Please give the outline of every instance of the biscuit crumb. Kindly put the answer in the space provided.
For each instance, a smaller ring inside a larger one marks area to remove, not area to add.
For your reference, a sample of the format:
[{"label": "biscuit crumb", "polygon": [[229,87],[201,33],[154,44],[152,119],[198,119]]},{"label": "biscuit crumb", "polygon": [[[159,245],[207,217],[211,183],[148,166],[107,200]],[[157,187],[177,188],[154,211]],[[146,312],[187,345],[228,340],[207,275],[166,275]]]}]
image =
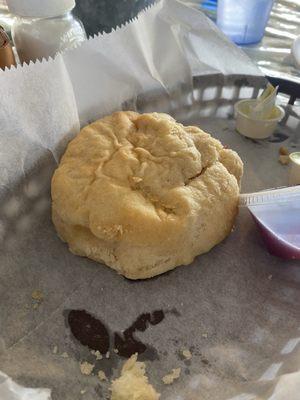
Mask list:
[{"label": "biscuit crumb", "polygon": [[192,354],[191,354],[190,350],[186,349],[183,349],[181,352],[183,356],[186,360],[190,360],[192,358]]},{"label": "biscuit crumb", "polygon": [[103,357],[100,352],[99,350],[91,350],[91,354],[95,355],[96,359],[97,360],[101,360]]},{"label": "biscuit crumb", "polygon": [[39,307],[39,303],[35,303],[34,305],[33,303],[33,309],[37,309]]},{"label": "biscuit crumb", "polygon": [[81,363],[80,364],[80,370],[83,375],[90,375],[92,372],[94,368],[94,365],[89,363],[85,361]]},{"label": "biscuit crumb", "polygon": [[202,336],[203,338],[207,338],[208,336],[208,334],[207,333],[203,333]]},{"label": "biscuit crumb", "polygon": [[181,373],[181,368],[175,368],[177,369],[172,369],[172,372],[166,375],[162,378],[163,383],[166,385],[172,384],[174,381],[175,380],[179,378]]},{"label": "biscuit crumb", "polygon": [[113,349],[114,353],[118,354],[119,352],[119,350],[115,348]]},{"label": "biscuit crumb", "polygon": [[270,274],[268,277],[269,280],[272,280],[273,276],[273,275]]},{"label": "biscuit crumb", "polygon": [[86,389],[84,389],[80,391],[81,396],[82,395],[86,393]]},{"label": "biscuit crumb", "polygon": [[151,400],[159,400],[160,396],[149,382],[147,377],[145,373],[145,363],[137,361],[137,354],[134,354],[131,358],[126,361],[122,368],[121,375],[118,379],[112,381],[111,389],[111,400],[130,400],[134,399]]},{"label": "biscuit crumb", "polygon": [[43,301],[43,293],[39,290],[34,290],[31,295],[32,299],[35,300],[39,302]]},{"label": "biscuit crumb", "polygon": [[279,154],[282,155],[287,155],[285,156],[289,155],[289,150],[286,148],[288,147],[282,146],[279,148]]},{"label": "biscuit crumb", "polygon": [[278,159],[278,160],[282,165],[286,165],[289,164],[290,158],[289,160],[289,156],[285,155],[280,155]]},{"label": "biscuit crumb", "polygon": [[106,381],[108,380],[104,371],[100,370],[98,372],[98,377],[100,381]]},{"label": "biscuit crumb", "polygon": [[65,352],[64,351],[61,355],[62,358],[67,358],[70,356]]},{"label": "biscuit crumb", "polygon": [[58,346],[56,344],[53,348],[52,352],[54,353],[52,354],[57,354],[58,350]]},{"label": "biscuit crumb", "polygon": [[110,352],[108,351],[105,356],[108,360],[110,357]]}]

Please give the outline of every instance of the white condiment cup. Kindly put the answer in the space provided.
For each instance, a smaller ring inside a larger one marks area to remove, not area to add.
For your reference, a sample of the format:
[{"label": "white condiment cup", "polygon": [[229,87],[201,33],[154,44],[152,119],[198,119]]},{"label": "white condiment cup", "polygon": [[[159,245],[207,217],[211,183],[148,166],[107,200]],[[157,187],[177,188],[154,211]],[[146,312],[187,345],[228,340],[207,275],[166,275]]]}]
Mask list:
[{"label": "white condiment cup", "polygon": [[294,152],[289,155],[290,162],[289,179],[289,185],[291,186],[300,185],[300,152]]},{"label": "white condiment cup", "polygon": [[273,134],[276,128],[278,123],[282,120],[285,114],[284,110],[279,106],[275,105],[273,110],[269,118],[265,119],[254,119],[249,116],[251,107],[256,103],[258,103],[256,99],[250,99],[245,100],[241,100],[235,104],[236,128],[239,133],[247,137],[255,139],[263,139],[267,138]]}]

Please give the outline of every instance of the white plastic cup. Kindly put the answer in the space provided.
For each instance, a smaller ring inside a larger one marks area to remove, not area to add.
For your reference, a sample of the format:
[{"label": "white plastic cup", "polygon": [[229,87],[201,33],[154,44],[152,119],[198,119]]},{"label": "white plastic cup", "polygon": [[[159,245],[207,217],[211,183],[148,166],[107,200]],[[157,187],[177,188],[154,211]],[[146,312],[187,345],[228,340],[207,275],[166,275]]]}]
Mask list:
[{"label": "white plastic cup", "polygon": [[289,155],[290,164],[289,179],[289,185],[292,186],[296,185],[300,185],[300,152],[294,152]]},{"label": "white plastic cup", "polygon": [[254,102],[258,101],[254,99],[246,100],[241,100],[235,104],[236,129],[239,133],[247,137],[254,139],[264,139],[270,137],[274,132],[276,128],[278,123],[282,120],[285,114],[284,110],[280,106],[275,106],[271,118],[260,120],[254,119],[250,117],[248,113],[249,109]]},{"label": "white plastic cup", "polygon": [[217,19],[217,25],[232,41],[238,44],[246,44],[257,43],[262,39],[270,14],[274,0],[218,0]]}]

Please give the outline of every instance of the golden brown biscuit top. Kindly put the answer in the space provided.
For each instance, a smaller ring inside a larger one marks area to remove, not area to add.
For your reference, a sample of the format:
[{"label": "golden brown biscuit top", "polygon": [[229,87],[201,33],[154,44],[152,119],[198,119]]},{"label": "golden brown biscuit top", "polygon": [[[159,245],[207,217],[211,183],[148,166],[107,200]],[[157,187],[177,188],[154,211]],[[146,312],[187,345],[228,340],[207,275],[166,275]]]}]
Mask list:
[{"label": "golden brown biscuit top", "polygon": [[71,141],[54,176],[52,184],[52,195],[54,204],[62,219],[71,225],[89,227],[93,234],[101,239],[112,241],[134,242],[139,245],[160,243],[175,234],[185,231],[184,226],[190,223],[188,216],[193,216],[193,211],[202,207],[204,213],[209,211],[209,205],[212,198],[220,196],[227,192],[235,196],[242,173],[242,162],[235,152],[224,149],[220,142],[196,127],[185,127],[166,114],[153,113],[140,115],[134,112],[118,112],[93,123],[83,129],[75,139]]}]

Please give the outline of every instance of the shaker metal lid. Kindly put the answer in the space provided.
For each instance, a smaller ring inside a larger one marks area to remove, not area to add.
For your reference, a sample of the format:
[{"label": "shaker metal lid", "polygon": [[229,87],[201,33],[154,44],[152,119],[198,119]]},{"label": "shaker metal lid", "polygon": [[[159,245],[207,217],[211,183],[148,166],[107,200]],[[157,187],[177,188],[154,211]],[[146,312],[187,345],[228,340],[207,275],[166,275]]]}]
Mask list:
[{"label": "shaker metal lid", "polygon": [[75,0],[7,0],[7,5],[11,13],[21,16],[26,17],[37,17],[35,18],[52,17],[62,15],[72,10],[76,6]]}]

